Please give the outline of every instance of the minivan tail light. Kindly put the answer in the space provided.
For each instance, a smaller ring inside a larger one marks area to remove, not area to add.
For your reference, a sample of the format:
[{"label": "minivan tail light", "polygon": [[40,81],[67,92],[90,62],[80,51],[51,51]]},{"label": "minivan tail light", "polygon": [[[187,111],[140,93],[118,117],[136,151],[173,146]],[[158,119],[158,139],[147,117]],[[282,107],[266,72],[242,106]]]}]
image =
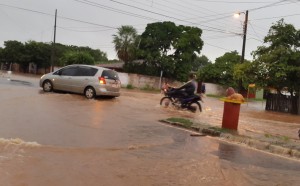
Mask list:
[{"label": "minivan tail light", "polygon": [[104,77],[98,77],[100,85],[101,84],[106,84],[106,82]]}]

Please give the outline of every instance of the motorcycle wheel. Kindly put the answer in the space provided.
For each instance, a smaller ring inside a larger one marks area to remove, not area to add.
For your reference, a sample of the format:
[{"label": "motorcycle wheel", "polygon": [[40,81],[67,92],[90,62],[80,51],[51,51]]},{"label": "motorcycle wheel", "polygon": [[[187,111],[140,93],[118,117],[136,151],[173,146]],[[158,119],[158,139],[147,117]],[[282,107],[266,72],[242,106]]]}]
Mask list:
[{"label": "motorcycle wheel", "polygon": [[198,102],[193,102],[188,105],[188,110],[189,110],[194,113],[198,112],[202,112],[202,108],[200,103]]},{"label": "motorcycle wheel", "polygon": [[173,106],[172,102],[173,104],[173,102],[171,98],[169,97],[163,97],[160,101],[160,105],[165,108],[169,108]]}]

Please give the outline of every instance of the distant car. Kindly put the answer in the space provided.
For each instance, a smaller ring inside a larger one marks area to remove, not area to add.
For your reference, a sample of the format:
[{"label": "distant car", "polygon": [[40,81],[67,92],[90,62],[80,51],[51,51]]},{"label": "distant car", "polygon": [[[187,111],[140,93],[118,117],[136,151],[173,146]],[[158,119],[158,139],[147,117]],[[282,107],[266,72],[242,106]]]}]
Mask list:
[{"label": "distant car", "polygon": [[103,96],[101,95],[115,97],[120,96],[120,91],[121,83],[118,76],[117,72],[109,69],[90,65],[69,65],[58,70],[54,72],[49,73],[42,76],[40,80],[40,87],[42,87],[45,92],[50,92],[54,90],[57,90],[82,94],[84,94],[86,98],[91,99],[97,96]]}]

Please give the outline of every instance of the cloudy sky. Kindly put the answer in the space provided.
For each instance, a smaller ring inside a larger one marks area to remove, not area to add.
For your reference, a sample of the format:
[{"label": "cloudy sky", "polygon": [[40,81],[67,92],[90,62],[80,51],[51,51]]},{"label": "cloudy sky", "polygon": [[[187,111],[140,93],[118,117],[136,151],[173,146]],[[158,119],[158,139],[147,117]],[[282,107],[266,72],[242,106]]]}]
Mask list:
[{"label": "cloudy sky", "polygon": [[170,21],[174,22],[178,25],[187,25],[202,28],[203,32],[202,38],[205,44],[200,54],[206,55],[211,61],[227,52],[235,50],[241,53],[243,40],[241,35],[243,31],[243,22],[246,16],[242,13],[239,18],[232,17],[235,12],[242,12],[249,11],[249,17],[245,59],[252,59],[251,52],[261,45],[271,25],[283,17],[285,22],[292,24],[298,29],[300,29],[300,0],[185,0],[0,0],[0,47],[3,47],[4,41],[11,40],[17,40],[23,42],[30,40],[45,42],[49,42],[53,41],[55,9],[57,9],[58,16],[57,21],[57,29],[56,42],[68,45],[86,46],[106,52],[109,59],[115,59],[116,55],[112,41],[112,35],[117,32],[117,28],[123,25],[131,25],[136,28],[140,35],[143,31],[148,23],[163,21]]}]

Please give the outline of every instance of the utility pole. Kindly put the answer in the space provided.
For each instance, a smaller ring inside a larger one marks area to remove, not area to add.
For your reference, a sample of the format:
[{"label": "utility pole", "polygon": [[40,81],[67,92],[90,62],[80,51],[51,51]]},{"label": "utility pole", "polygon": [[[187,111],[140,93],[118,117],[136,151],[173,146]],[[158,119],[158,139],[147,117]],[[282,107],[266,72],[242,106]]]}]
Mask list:
[{"label": "utility pole", "polygon": [[248,9],[245,14],[245,19],[243,27],[243,43],[242,50],[241,63],[245,62],[244,61],[245,54],[246,38],[247,33],[248,17]]},{"label": "utility pole", "polygon": [[[240,63],[242,63],[240,64],[244,63],[245,53],[246,39],[247,33],[248,17],[248,9],[245,14],[245,18],[243,26],[243,39],[242,54]],[[239,92],[241,93],[243,89],[242,83],[242,79],[240,79],[239,82]]]},{"label": "utility pole", "polygon": [[52,44],[51,59],[51,67],[50,71],[53,72],[54,70],[55,53],[55,49],[56,37],[56,30],[57,14],[57,8],[55,11],[55,17],[54,32],[54,38]]}]

